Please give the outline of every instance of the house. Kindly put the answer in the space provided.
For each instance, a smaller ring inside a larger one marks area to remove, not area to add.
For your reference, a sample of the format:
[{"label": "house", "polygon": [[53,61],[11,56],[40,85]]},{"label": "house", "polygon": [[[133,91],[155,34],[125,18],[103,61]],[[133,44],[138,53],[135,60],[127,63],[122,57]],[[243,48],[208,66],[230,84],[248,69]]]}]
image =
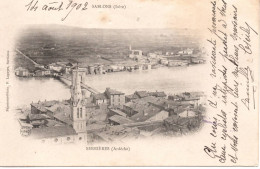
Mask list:
[{"label": "house", "polygon": [[157,54],[153,53],[148,53],[147,56],[151,58],[156,58],[157,56]]},{"label": "house", "polygon": [[65,68],[65,72],[66,74],[70,74],[71,72],[71,70],[74,65],[72,63],[68,63],[63,67]]},{"label": "house", "polygon": [[143,111],[139,112],[131,117],[129,118],[132,120],[136,122],[153,121],[157,121],[167,119],[165,118],[169,117],[169,112],[165,111],[166,110],[162,110],[159,108],[151,105],[149,106],[145,109]]},{"label": "house", "polygon": [[56,71],[57,72],[61,72],[63,68],[64,67],[55,63],[52,63],[48,65],[49,69],[52,70]]},{"label": "house", "polygon": [[195,97],[199,98],[198,103],[199,104],[205,104],[207,100],[207,98],[204,92],[189,92],[191,96],[192,95],[194,97]]},{"label": "house", "polygon": [[144,64],[142,67],[143,70],[151,70],[151,64]]},{"label": "house", "polygon": [[145,57],[139,56],[138,58],[137,56],[135,60],[140,63],[145,63],[147,59]]},{"label": "house", "polygon": [[107,65],[103,67],[104,71],[110,73],[108,72],[113,72],[113,68],[109,65]]},{"label": "house", "polygon": [[181,54],[185,54],[185,51],[183,50],[179,51],[178,50],[178,54],[183,55]]},{"label": "house", "polygon": [[97,74],[104,74],[104,66],[102,65],[98,65],[97,69],[96,73],[97,71]]},{"label": "house", "polygon": [[63,126],[63,124],[55,120],[49,119],[47,119],[45,125],[45,127],[50,127],[59,126]]},{"label": "house", "polygon": [[160,59],[160,64],[164,65],[168,65],[169,61],[167,60],[169,59],[163,58]]},{"label": "house", "polygon": [[[47,110],[47,115],[53,119],[55,119],[63,123],[67,122],[66,121],[60,120],[57,117],[64,116],[68,118],[69,118],[71,110],[70,106],[68,105],[66,105],[61,103],[57,103],[51,106],[47,107],[44,108]],[[69,124],[72,122],[68,122]],[[62,118],[64,117],[60,117]]]},{"label": "house", "polygon": [[87,116],[89,120],[88,122],[89,124],[94,123],[98,123],[103,122],[107,120],[108,109],[95,109],[91,111],[89,112],[88,112]]},{"label": "house", "polygon": [[115,116],[111,116],[108,120],[110,125],[120,125],[129,123],[133,123],[133,121],[127,118],[120,115],[113,115]]},{"label": "house", "polygon": [[137,103],[133,102],[129,102],[123,105],[123,111],[128,115],[126,116],[130,117],[144,110],[148,105],[148,103],[143,104],[136,102]]},{"label": "house", "polygon": [[110,142],[117,142],[115,141],[121,142],[121,143],[130,138],[138,138],[140,135],[140,130],[135,127],[133,128],[125,127],[121,125],[115,125],[117,126],[110,127],[106,127],[106,129],[100,132],[95,132],[94,135],[93,133],[95,142],[101,141]]},{"label": "house", "polygon": [[126,95],[125,98],[125,102],[130,102],[131,101],[139,98],[136,94],[132,94],[130,95]]},{"label": "house", "polygon": [[199,103],[200,97],[195,95],[192,95],[192,93],[187,92],[183,92],[185,93],[182,93],[182,96],[183,98],[181,102],[183,104],[190,104],[191,106],[191,108],[195,108],[195,109],[197,108]]},{"label": "house", "polygon": [[106,93],[101,93],[97,94],[94,94],[93,97],[93,102],[97,105],[104,104],[108,104],[109,102],[109,100],[107,96],[106,97]]},{"label": "house", "polygon": [[162,110],[168,111],[171,114],[169,115],[177,114],[180,109],[183,109],[190,105],[188,105],[182,104],[182,103],[170,100],[168,100],[163,98],[159,98],[156,100],[149,101],[149,105],[150,104],[156,107],[157,107]]},{"label": "house", "polygon": [[193,54],[193,49],[188,48],[188,49],[185,50],[185,53],[189,55]]},{"label": "house", "polygon": [[151,70],[152,65],[151,64],[147,64],[147,70]]},{"label": "house", "polygon": [[50,76],[51,75],[51,71],[49,69],[43,68],[36,68],[35,71],[35,76],[41,77],[44,76]]},{"label": "house", "polygon": [[51,101],[47,101],[41,102],[40,101],[37,103],[31,103],[31,114],[47,114],[47,110],[46,108],[50,107],[56,104],[57,103],[59,102],[55,100]]},{"label": "house", "polygon": [[179,101],[179,102],[184,98],[178,95],[169,95],[168,98],[168,100]]},{"label": "house", "polygon": [[156,115],[152,115],[148,120],[145,121],[158,121],[163,120],[169,117],[169,112],[164,110],[159,111],[161,112],[154,114]]},{"label": "house", "polygon": [[29,123],[35,128],[37,128],[43,125],[45,125],[46,122],[47,124],[47,119],[50,119],[50,117],[44,114],[29,114],[28,117]]},{"label": "house", "polygon": [[121,71],[121,67],[117,65],[110,65],[111,69],[112,67],[112,72],[117,72]]},{"label": "house", "polygon": [[28,117],[29,117],[29,121],[41,120],[50,119],[50,117],[48,115],[44,114],[29,114]]},{"label": "house", "polygon": [[127,114],[124,112],[118,109],[109,109],[109,115],[108,116],[110,117],[114,115],[119,115],[125,117],[127,117]]},{"label": "house", "polygon": [[165,119],[164,120],[164,125],[168,131],[176,132],[180,132],[182,126],[178,124],[179,117],[177,116],[171,116]]},{"label": "house", "polygon": [[126,65],[124,69],[130,71],[131,73],[131,71],[139,68],[139,66],[137,65]]},{"label": "house", "polygon": [[109,100],[109,105],[112,106],[117,106],[122,107],[125,103],[125,94],[121,92],[108,88],[107,87],[105,93]]},{"label": "house", "polygon": [[136,91],[134,94],[138,96],[140,98],[148,97],[149,95],[147,91]]},{"label": "house", "polygon": [[136,64],[135,69],[142,70],[143,70],[143,65],[141,64],[138,65],[137,66]]},{"label": "house", "polygon": [[33,103],[31,105],[31,113],[34,114],[40,114],[45,113],[46,115],[47,111],[46,108],[42,105],[41,104]]},{"label": "house", "polygon": [[131,100],[133,101],[128,102],[123,106],[123,110],[128,116],[129,117],[133,116],[133,115],[143,111],[144,110],[150,105],[150,102],[157,102],[158,98],[157,98],[153,96],[146,96],[148,97],[139,98],[139,97],[135,99]]},{"label": "house", "polygon": [[131,59],[135,59],[135,56],[137,56],[133,54],[129,54],[129,58]]},{"label": "house", "polygon": [[44,70],[36,70],[35,72],[35,76],[45,76]]},{"label": "house", "polygon": [[142,56],[142,51],[140,50],[129,50],[132,52],[129,54],[129,58],[134,59],[135,59],[140,56]]},{"label": "house", "polygon": [[149,95],[151,96],[165,98],[167,96],[164,92],[160,92],[156,91],[157,92],[150,92]]},{"label": "house", "polygon": [[89,65],[88,68],[88,74],[95,74],[95,67],[93,65]]},{"label": "house", "polygon": [[179,51],[178,50],[178,54],[183,55],[189,55],[193,54],[193,49],[187,48],[187,49]]},{"label": "house", "polygon": [[179,117],[196,117],[197,115],[197,113],[191,110],[187,109],[188,110],[185,110],[177,115],[179,115]]},{"label": "house", "polygon": [[29,75],[29,70],[21,67],[17,67],[19,68],[15,69],[15,75],[17,76],[24,77],[28,77]]},{"label": "house", "polygon": [[85,106],[87,112],[94,110],[97,108],[97,105],[93,103],[86,103]]},{"label": "house", "polygon": [[192,58],[191,61],[192,63],[197,64],[205,63],[206,62],[205,59],[201,58]]}]

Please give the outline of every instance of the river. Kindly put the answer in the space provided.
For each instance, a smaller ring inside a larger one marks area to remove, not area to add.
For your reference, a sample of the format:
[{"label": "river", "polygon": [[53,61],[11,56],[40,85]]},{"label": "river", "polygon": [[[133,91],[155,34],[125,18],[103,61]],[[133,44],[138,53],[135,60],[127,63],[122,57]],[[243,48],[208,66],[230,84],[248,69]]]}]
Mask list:
[{"label": "river", "polygon": [[[170,94],[188,91],[203,91],[203,86],[206,82],[204,77],[206,77],[207,73],[204,65],[192,65],[194,66],[182,67],[164,67],[156,69],[142,71],[130,72],[122,72],[112,73],[101,75],[87,75],[87,83],[94,88],[101,92],[102,92],[108,87],[112,88],[125,93],[126,94],[132,94],[135,90],[158,91],[164,91],[166,94]],[[62,83],[58,80],[51,78],[24,78],[14,77],[11,86],[11,95],[10,104],[17,106],[24,105],[28,105],[33,102],[48,100],[61,100],[70,98],[70,91],[68,86]]]}]

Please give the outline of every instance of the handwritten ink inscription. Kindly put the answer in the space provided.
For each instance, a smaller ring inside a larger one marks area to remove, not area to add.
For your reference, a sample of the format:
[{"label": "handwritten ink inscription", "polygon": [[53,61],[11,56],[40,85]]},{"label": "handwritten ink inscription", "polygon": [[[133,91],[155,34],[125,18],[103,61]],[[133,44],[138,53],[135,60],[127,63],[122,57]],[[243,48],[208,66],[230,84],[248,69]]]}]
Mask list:
[{"label": "handwritten ink inscription", "polygon": [[210,110],[210,117],[207,121],[211,121],[210,126],[211,124],[209,135],[211,142],[207,145],[205,145],[203,149],[207,156],[213,159],[217,159],[221,163],[225,163],[228,161],[235,164],[239,159],[239,134],[238,134],[240,127],[239,125],[240,113],[250,113],[250,110],[255,109],[255,95],[256,89],[254,76],[254,72],[247,60],[250,60],[255,52],[253,46],[253,40],[257,40],[258,33],[254,27],[244,20],[240,21],[239,9],[234,4],[230,4],[224,0],[220,1],[210,1],[211,11],[210,22],[211,24],[208,28],[209,36],[206,40],[208,44],[209,54],[209,61],[211,69],[209,73],[212,83],[210,94],[208,98],[208,103]]},{"label": "handwritten ink inscription", "polygon": [[88,1],[84,0],[77,0],[61,1],[63,0],[58,1],[54,0],[50,0],[50,2],[47,2],[43,0],[30,0],[30,2],[25,5],[26,11],[31,12],[41,11],[46,12],[51,12],[53,11],[60,12],[64,11],[65,12],[63,18],[62,16],[61,21],[65,21],[71,13],[75,11],[79,11],[83,12],[88,10],[90,8],[96,9],[100,8],[113,9],[126,9],[126,5],[122,4],[98,4],[94,4],[90,5]]},{"label": "handwritten ink inscription", "polygon": [[[41,8],[42,11],[61,11],[65,10],[67,11],[66,15],[60,20],[64,21],[69,15],[73,10],[79,10],[84,11],[88,9],[88,2],[80,3],[75,2],[72,0],[67,4],[66,4],[62,1],[58,2],[54,1],[43,5]],[[25,6],[27,9],[27,11],[36,11],[40,8],[38,4],[39,4],[39,1],[37,0],[32,0],[26,5]]]}]

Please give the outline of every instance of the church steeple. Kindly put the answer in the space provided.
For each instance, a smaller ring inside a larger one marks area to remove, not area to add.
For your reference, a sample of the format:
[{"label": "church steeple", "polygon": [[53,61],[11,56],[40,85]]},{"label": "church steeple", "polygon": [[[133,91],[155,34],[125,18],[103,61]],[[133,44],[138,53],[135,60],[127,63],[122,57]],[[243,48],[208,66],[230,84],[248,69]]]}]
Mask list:
[{"label": "church steeple", "polygon": [[86,111],[85,104],[84,100],[82,96],[81,83],[83,78],[81,77],[85,75],[85,73],[84,71],[80,71],[77,66],[77,68],[73,70],[72,71],[72,76],[71,95],[71,116],[70,116],[73,122],[73,127],[77,133],[84,132],[86,131],[86,119],[87,119],[86,115]]},{"label": "church steeple", "polygon": [[81,83],[81,79],[79,75],[79,71],[77,67],[76,69],[72,71],[72,79],[71,94],[71,100],[73,105],[75,106],[79,104],[81,101],[82,103],[82,98]]}]

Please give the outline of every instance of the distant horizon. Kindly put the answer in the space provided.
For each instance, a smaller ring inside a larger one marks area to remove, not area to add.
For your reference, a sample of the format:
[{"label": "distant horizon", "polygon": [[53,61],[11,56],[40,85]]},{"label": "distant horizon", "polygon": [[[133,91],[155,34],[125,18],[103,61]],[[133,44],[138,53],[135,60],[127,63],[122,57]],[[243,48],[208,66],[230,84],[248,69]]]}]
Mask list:
[{"label": "distant horizon", "polygon": [[51,24],[27,24],[22,26],[22,28],[26,29],[27,28],[40,27],[38,28],[52,25],[57,28],[58,27],[65,27],[77,29],[95,29],[118,30],[145,30],[143,29],[156,30],[158,29],[163,30],[185,30],[198,31],[201,29],[195,28],[191,28],[183,27],[185,28],[173,27],[169,27],[165,28],[161,27],[162,28],[149,27],[151,28],[146,27],[140,28],[141,27],[137,28],[131,28],[133,27],[127,28],[106,28],[90,27],[86,27],[70,25],[58,24],[53,24],[49,23]]}]

